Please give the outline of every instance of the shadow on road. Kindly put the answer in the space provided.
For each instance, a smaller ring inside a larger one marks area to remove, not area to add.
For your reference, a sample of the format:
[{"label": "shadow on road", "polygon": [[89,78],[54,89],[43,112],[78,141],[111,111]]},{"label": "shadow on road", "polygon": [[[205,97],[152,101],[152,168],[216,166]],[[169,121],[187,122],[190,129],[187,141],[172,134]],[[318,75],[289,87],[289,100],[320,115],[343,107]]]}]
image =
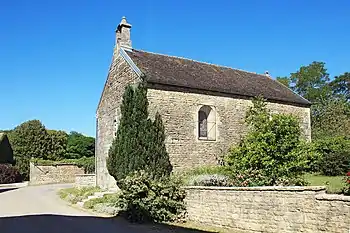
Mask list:
[{"label": "shadow on road", "polygon": [[31,215],[8,217],[0,217],[0,232],[3,233],[149,233],[153,232],[166,233],[209,233],[206,231],[195,230],[176,226],[171,226],[163,224],[154,224],[150,225],[136,224],[132,224],[121,218],[108,218],[83,216],[45,215]]},{"label": "shadow on road", "polygon": [[16,190],[18,188],[0,188],[0,193],[2,193],[8,191]]}]

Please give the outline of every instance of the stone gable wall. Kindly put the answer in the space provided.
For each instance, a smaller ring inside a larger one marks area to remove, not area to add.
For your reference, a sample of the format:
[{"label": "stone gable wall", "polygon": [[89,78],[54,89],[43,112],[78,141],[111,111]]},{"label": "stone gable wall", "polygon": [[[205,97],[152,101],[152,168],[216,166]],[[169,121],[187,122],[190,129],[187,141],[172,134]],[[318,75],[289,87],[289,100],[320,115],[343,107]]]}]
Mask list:
[{"label": "stone gable wall", "polygon": [[324,188],[316,187],[261,187],[239,188],[207,187],[188,187],[187,192],[186,201],[189,220],[214,226],[227,228],[235,232],[248,232],[254,233],[259,232],[274,233],[278,233],[282,232],[286,233],[303,232],[316,233],[320,232],[335,233],[346,233],[350,232],[350,196],[334,195],[324,194]]},{"label": "stone gable wall", "polygon": [[84,174],[84,168],[80,168],[75,165],[66,164],[54,165],[36,165],[31,162],[30,165],[30,179],[29,184],[32,185],[50,184],[59,183],[74,183],[75,181],[75,176],[78,174]]},{"label": "stone gable wall", "polygon": [[136,82],[138,78],[135,72],[130,67],[126,61],[119,55],[112,63],[101,99],[99,107],[97,111],[96,142],[96,179],[97,185],[103,188],[111,188],[116,186],[114,178],[109,175],[106,164],[106,159],[108,155],[108,151],[113,141],[115,130],[115,123],[116,115],[119,114],[118,110],[122,100],[122,98],[125,88],[128,84]]},{"label": "stone gable wall", "polygon": [[[237,144],[246,133],[247,129],[244,120],[246,111],[252,104],[251,100],[234,98],[204,94],[192,93],[181,91],[152,89],[148,89],[149,108],[150,114],[154,116],[157,111],[161,114],[165,126],[167,151],[170,155],[172,164],[176,170],[181,170],[203,165],[215,165],[221,160],[220,156],[224,155],[232,144]],[[212,106],[216,113],[216,141],[198,140],[198,111],[202,105]],[[306,139],[311,140],[310,113],[310,109],[306,107],[301,107],[277,103],[268,103],[268,107],[272,112],[287,113],[292,114],[300,118],[303,133]]]}]

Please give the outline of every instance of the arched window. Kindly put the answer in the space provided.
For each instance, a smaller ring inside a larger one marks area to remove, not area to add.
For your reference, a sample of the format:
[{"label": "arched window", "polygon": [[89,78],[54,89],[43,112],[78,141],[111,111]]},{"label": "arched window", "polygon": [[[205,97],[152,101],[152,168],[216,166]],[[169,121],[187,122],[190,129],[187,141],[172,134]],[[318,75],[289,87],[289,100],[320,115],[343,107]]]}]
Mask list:
[{"label": "arched window", "polygon": [[209,106],[203,106],[199,109],[198,114],[198,138],[202,140],[216,140],[216,115],[214,110]]}]

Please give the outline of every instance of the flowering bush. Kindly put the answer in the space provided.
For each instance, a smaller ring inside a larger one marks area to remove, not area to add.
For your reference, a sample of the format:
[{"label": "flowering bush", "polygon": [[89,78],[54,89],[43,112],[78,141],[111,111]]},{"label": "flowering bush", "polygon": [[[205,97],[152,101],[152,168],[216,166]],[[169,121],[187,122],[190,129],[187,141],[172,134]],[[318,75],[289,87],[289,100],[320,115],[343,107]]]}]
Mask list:
[{"label": "flowering bush", "polygon": [[186,183],[186,185],[193,186],[232,186],[230,179],[228,176],[220,174],[200,174],[202,175],[198,175],[190,177]]},{"label": "flowering bush", "polygon": [[350,195],[350,171],[346,174],[345,181],[346,183],[344,189],[343,188],[343,193],[346,195]]},{"label": "flowering bush", "polygon": [[0,164],[0,184],[5,184],[21,182],[22,180],[22,178],[17,168],[11,165],[5,164]]}]

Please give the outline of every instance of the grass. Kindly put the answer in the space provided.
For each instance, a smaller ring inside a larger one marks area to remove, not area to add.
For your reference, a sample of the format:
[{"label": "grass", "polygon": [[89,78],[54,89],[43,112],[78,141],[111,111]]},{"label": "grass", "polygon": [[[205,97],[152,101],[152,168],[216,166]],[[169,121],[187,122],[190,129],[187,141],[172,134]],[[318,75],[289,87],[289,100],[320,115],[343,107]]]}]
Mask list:
[{"label": "grass", "polygon": [[60,198],[69,202],[73,204],[77,204],[76,203],[81,201],[89,196],[93,195],[96,192],[100,191],[101,189],[97,187],[83,187],[81,188],[68,188],[59,190],[58,195],[59,193]]},{"label": "grass", "polygon": [[336,193],[338,194],[342,192],[342,189],[345,185],[344,179],[343,181],[344,176],[327,176],[316,174],[306,174],[305,177],[306,181],[308,181],[310,186],[326,186],[327,190],[327,193]]},{"label": "grass", "polygon": [[93,209],[97,204],[108,203],[116,203],[118,200],[118,194],[106,194],[101,198],[97,198],[91,199],[89,200],[84,203],[84,208],[89,209]]}]

